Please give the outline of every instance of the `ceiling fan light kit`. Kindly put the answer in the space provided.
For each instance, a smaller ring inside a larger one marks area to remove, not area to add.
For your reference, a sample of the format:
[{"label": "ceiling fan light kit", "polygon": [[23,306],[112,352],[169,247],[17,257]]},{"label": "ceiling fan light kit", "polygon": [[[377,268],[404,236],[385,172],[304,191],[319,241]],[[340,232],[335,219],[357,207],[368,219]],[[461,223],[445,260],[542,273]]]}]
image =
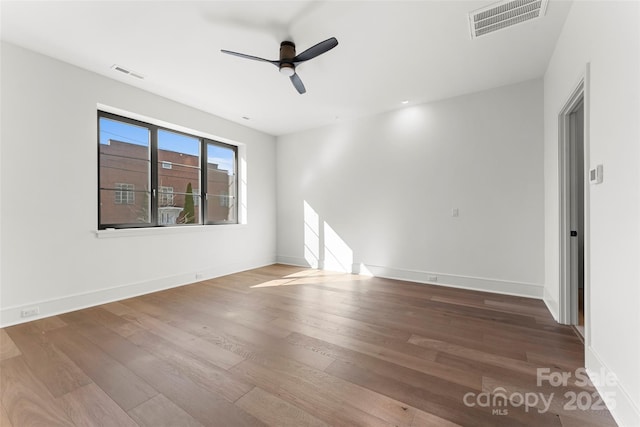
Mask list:
[{"label": "ceiling fan light kit", "polygon": [[290,78],[295,72],[295,64],[292,62],[296,55],[295,48],[295,44],[289,41],[283,41],[280,46],[280,60],[279,67],[281,73]]},{"label": "ceiling fan light kit", "polygon": [[295,43],[288,41],[283,41],[280,46],[280,51],[279,60],[269,60],[262,58],[231,51],[225,50],[221,50],[222,53],[228,54],[248,59],[270,63],[278,67],[281,74],[289,77],[296,90],[301,94],[306,93],[306,89],[300,78],[295,70],[298,64],[314,58],[332,49],[338,45],[337,39],[332,37],[311,47],[300,54],[296,55]]}]

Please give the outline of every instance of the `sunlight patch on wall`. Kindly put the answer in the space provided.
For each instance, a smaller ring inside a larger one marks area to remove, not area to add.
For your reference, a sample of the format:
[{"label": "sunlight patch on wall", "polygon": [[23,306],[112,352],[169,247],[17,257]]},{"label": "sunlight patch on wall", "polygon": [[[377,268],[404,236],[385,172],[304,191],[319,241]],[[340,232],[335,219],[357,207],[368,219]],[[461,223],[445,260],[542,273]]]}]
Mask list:
[{"label": "sunlight patch on wall", "polygon": [[304,223],[304,256],[307,263],[314,268],[325,269],[334,271],[352,273],[353,271],[353,251],[349,246],[329,224],[321,218],[319,214],[311,207],[307,201],[303,201]]},{"label": "sunlight patch on wall", "polygon": [[319,216],[315,210],[304,200],[304,257],[311,268],[319,268],[320,264],[320,229],[319,225],[320,223]]},{"label": "sunlight patch on wall", "polygon": [[353,258],[353,252],[349,246],[348,246],[328,223],[324,222],[324,266],[326,269],[351,273],[352,272]]},{"label": "sunlight patch on wall", "polygon": [[354,266],[354,273],[357,274],[364,276],[373,277],[374,275],[367,267],[364,263],[360,263],[356,265],[358,266]]}]

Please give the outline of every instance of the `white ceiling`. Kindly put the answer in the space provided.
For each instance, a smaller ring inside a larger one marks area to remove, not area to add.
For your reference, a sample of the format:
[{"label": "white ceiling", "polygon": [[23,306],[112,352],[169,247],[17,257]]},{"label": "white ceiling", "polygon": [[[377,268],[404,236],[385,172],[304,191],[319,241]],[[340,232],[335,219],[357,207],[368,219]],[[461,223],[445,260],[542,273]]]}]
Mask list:
[{"label": "white ceiling", "polygon": [[[543,75],[570,6],[568,1],[550,0],[545,17],[472,40],[469,34],[467,13],[490,4],[495,1],[234,1],[165,2],[147,1],[4,1],[0,3],[2,39],[273,135],[280,135],[403,107],[399,102],[422,103],[536,78]],[[296,43],[298,53],[333,35],[340,42],[336,48],[298,67],[297,71],[307,88],[307,94],[299,95],[287,78],[272,65],[221,54],[220,48],[277,60],[280,41],[287,39]],[[110,68],[114,63],[146,76],[144,81],[124,75]]]}]

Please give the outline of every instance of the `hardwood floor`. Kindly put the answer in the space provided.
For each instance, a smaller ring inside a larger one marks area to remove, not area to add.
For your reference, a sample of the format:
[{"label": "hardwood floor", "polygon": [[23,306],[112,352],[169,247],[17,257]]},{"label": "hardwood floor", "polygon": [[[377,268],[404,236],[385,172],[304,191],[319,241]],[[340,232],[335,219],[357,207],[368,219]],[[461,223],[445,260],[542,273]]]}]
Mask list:
[{"label": "hardwood floor", "polygon": [[[529,299],[279,265],[275,265],[7,328],[0,330],[0,423],[1,427],[44,426],[328,426],[615,426],[609,412],[602,409],[593,386],[581,384],[574,371],[583,365],[583,346],[571,328],[556,324],[541,301]],[[537,368],[546,368],[551,372],[572,374],[566,385],[555,387],[546,380],[537,385]]]}]

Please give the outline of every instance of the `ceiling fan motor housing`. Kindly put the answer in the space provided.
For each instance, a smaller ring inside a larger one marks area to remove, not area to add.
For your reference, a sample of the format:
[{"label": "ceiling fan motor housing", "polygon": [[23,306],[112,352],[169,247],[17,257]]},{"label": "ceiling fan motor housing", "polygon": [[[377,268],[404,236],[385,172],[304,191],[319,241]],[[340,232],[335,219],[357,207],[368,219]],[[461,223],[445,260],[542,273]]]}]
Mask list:
[{"label": "ceiling fan motor housing", "polygon": [[281,74],[287,76],[290,80],[300,95],[306,93],[306,89],[302,81],[296,72],[296,65],[314,58],[332,49],[338,45],[338,41],[334,36],[303,51],[300,55],[296,55],[295,44],[290,41],[282,41],[280,47],[280,56],[279,60],[271,60],[241,53],[226,50],[222,50],[223,53],[240,57],[256,61],[267,62],[278,67]]},{"label": "ceiling fan motor housing", "polygon": [[280,46],[280,64],[279,68],[281,73],[291,77],[295,72],[295,66],[292,60],[296,57],[295,43],[288,41],[283,41]]}]

